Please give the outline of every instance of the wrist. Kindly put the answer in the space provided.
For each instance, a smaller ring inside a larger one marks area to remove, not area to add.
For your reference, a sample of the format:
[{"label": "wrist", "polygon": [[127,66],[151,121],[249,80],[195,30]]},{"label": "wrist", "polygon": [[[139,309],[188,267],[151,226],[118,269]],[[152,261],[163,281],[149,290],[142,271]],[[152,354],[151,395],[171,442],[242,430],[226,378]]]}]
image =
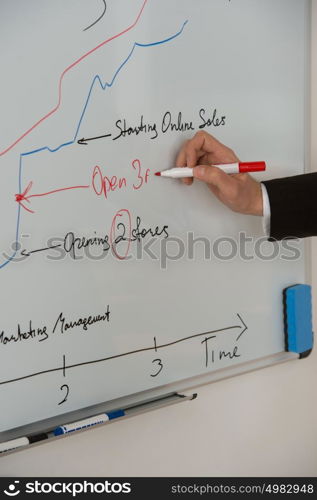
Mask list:
[{"label": "wrist", "polygon": [[249,206],[246,208],[245,213],[248,215],[263,216],[263,195],[261,185],[259,182],[253,180],[252,192],[251,194]]},{"label": "wrist", "polygon": [[260,183],[257,183],[256,189],[256,193],[254,205],[253,215],[259,216],[263,216],[263,196],[262,192],[261,185]]}]

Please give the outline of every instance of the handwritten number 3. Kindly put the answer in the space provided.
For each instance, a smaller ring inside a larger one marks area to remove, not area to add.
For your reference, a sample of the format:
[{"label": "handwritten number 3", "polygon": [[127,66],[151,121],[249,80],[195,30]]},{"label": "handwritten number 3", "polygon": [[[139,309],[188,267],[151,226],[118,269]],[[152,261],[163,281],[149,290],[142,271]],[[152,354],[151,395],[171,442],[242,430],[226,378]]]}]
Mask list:
[{"label": "handwritten number 3", "polygon": [[141,188],[143,184],[143,178],[141,174],[141,164],[139,160],[137,159],[135,159],[132,163],[133,168],[136,170],[137,170],[138,174],[137,176],[139,180],[139,184],[137,185],[133,184],[134,189],[137,190]]},{"label": "handwritten number 3", "polygon": [[152,363],[157,363],[159,367],[159,369],[155,374],[151,374],[151,377],[155,377],[162,371],[163,367],[162,360],[158,358],[152,361]]},{"label": "handwritten number 3", "polygon": [[69,393],[69,386],[66,384],[65,384],[60,387],[61,392],[62,391],[64,390],[62,389],[66,389],[66,394],[63,400],[59,403],[57,404],[59,405],[63,404],[67,400]]}]

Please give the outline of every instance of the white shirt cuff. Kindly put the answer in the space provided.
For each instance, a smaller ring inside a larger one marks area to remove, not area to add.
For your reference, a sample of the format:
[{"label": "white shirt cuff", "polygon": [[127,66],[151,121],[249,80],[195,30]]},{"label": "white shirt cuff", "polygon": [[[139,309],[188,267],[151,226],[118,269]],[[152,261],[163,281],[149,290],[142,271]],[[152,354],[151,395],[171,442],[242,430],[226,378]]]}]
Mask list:
[{"label": "white shirt cuff", "polygon": [[262,182],[261,185],[262,192],[263,206],[263,216],[262,220],[264,233],[268,237],[270,236],[270,232],[271,212],[270,203],[266,187]]}]

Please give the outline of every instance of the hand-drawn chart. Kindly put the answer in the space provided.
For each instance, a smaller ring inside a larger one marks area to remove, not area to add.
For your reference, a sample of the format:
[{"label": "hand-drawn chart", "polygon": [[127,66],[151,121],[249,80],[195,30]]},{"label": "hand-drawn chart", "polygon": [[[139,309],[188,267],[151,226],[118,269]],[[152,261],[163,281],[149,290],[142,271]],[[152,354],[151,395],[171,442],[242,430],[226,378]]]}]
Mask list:
[{"label": "hand-drawn chart", "polygon": [[[296,251],[290,248],[283,259],[282,249],[265,240],[260,220],[231,213],[217,202],[203,185],[195,184],[191,189],[179,182],[155,178],[154,172],[173,166],[180,145],[198,131],[208,131],[234,147],[240,145],[242,156],[252,155],[275,162],[277,174],[297,173],[303,170],[304,143],[293,140],[303,123],[296,101],[305,84],[300,31],[277,51],[270,44],[251,47],[246,38],[237,38],[244,24],[257,39],[269,26],[272,39],[289,40],[289,32],[279,26],[286,0],[279,0],[275,22],[266,10],[259,23],[258,10],[260,1],[201,0],[199,10],[193,0],[145,0],[96,2],[76,1],[76,19],[60,0],[44,8],[38,0],[32,0],[17,13],[12,2],[4,2],[0,25],[1,40],[7,51],[2,60],[4,78],[1,102],[1,125],[0,150],[2,223],[0,265],[2,315],[0,330],[0,402],[7,411],[0,424],[0,431],[110,400],[283,351],[282,316],[279,291],[286,283],[304,280],[305,258],[292,259]],[[273,87],[268,69],[285,61],[285,51],[292,54],[287,73],[277,69]],[[287,80],[293,82],[291,100],[277,91]],[[305,22],[304,9],[299,5],[289,23]],[[283,153],[272,152],[272,113],[275,141],[280,143]],[[29,35],[26,21],[33,16],[37,20],[34,32]],[[223,40],[223,25],[233,26],[227,40]],[[275,112],[266,102],[275,102]],[[238,49],[230,42],[239,39]],[[257,248],[250,236],[258,238]],[[260,248],[264,259],[255,254]]]}]

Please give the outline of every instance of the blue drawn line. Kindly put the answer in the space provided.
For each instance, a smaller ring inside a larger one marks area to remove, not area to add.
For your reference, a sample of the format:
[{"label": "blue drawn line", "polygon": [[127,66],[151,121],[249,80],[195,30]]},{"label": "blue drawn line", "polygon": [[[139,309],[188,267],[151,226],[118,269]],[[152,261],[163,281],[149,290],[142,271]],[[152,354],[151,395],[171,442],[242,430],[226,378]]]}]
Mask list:
[{"label": "blue drawn line", "polygon": [[[43,151],[49,151],[50,153],[54,153],[66,147],[73,145],[76,141],[79,134],[81,125],[83,120],[96,82],[98,82],[102,90],[105,90],[112,87],[118,75],[131,58],[136,47],[146,48],[168,43],[181,35],[188,21],[186,20],[179,31],[173,35],[162,40],[146,44],[134,42],[133,46],[128,55],[120,65],[116,71],[111,81],[103,83],[99,75],[95,75],[90,86],[89,90],[76,130],[73,140],[68,141],[61,144],[55,148],[53,148],[46,146],[26,152],[20,154],[19,169],[18,192],[22,193],[22,177],[23,157],[39,153]],[[13,254],[5,261],[0,265],[0,269],[2,269],[12,261],[18,252],[21,215],[21,206],[18,202],[18,208],[16,230],[16,239],[15,244],[16,248]]]}]

